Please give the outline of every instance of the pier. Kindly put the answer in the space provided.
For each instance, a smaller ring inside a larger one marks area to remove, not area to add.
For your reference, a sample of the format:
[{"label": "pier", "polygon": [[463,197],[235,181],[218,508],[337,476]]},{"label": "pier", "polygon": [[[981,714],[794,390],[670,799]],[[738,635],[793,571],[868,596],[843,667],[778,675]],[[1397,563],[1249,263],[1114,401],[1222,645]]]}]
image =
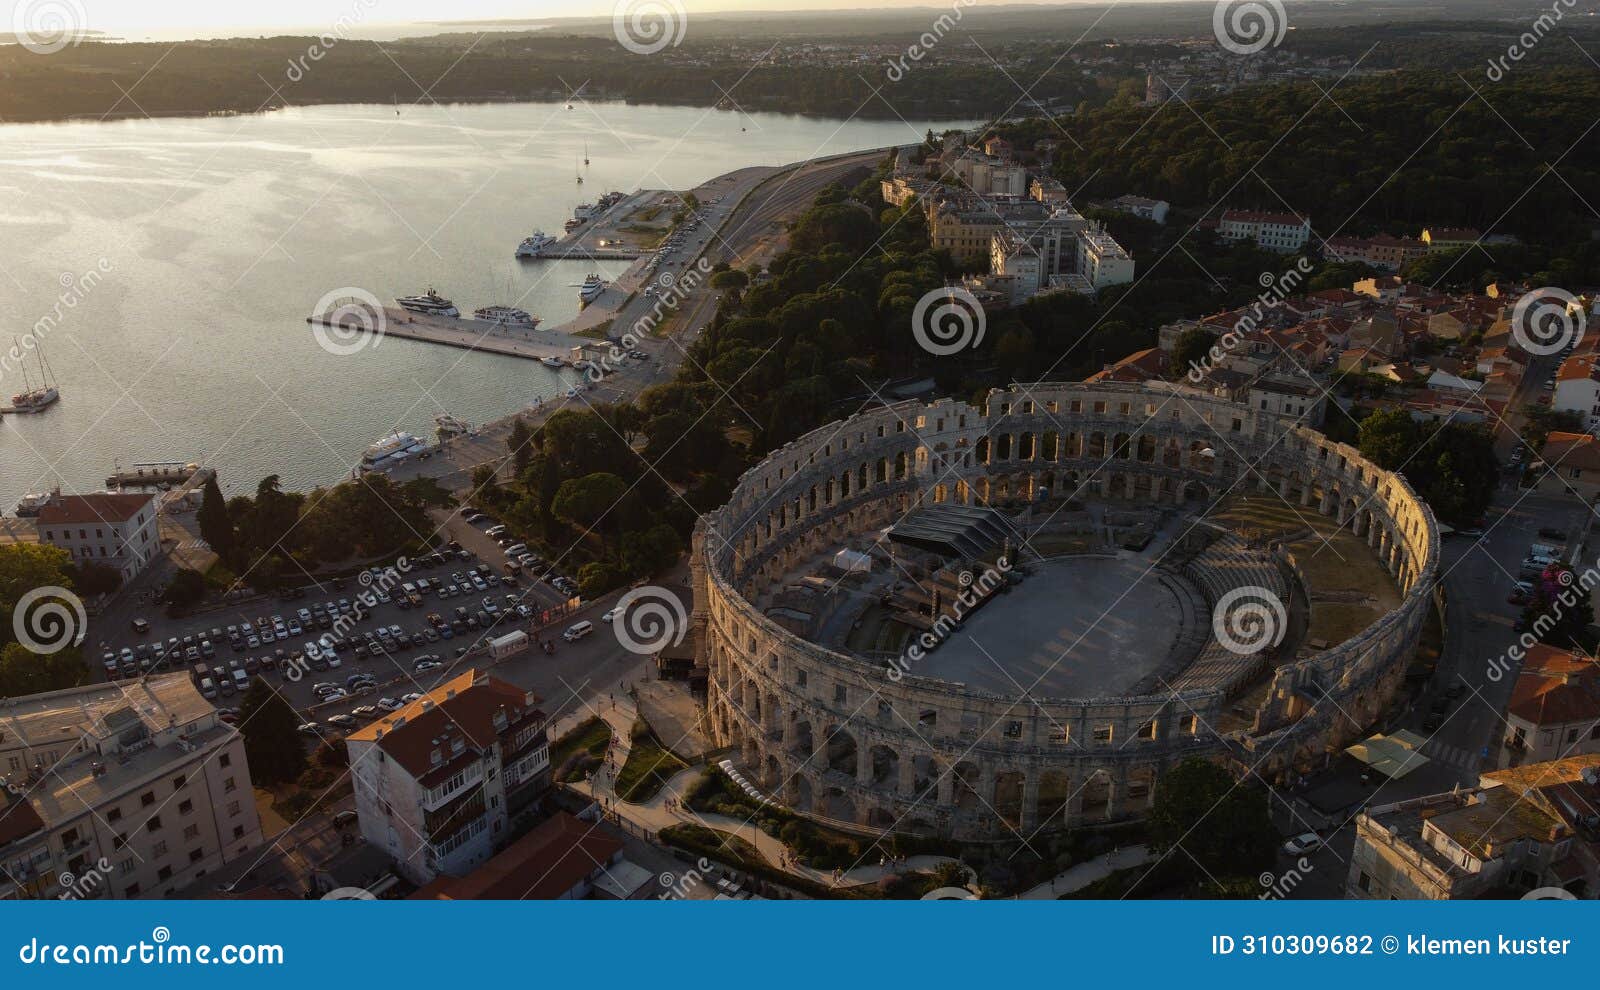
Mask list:
[{"label": "pier", "polygon": [[130,470],[116,469],[104,479],[106,487],[113,489],[186,485],[199,474],[209,476],[209,471],[194,463],[172,462],[137,463]]},{"label": "pier", "polygon": [[[383,337],[393,337],[536,361],[550,357],[571,360],[574,348],[597,343],[594,339],[576,336],[554,330],[531,330],[509,329],[494,323],[470,318],[438,317],[415,313],[396,307],[386,307],[382,310],[383,322],[371,347],[381,346]],[[370,332],[358,319],[352,318],[341,323],[323,314],[314,314],[306,319],[307,324],[335,329],[343,333]]]}]

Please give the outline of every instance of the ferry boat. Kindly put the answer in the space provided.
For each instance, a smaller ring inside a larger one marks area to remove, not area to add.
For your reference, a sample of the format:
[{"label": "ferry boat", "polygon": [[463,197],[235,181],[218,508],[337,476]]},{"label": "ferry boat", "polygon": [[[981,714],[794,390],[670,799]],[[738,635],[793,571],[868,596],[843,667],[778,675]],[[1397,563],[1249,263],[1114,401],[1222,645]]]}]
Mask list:
[{"label": "ferry boat", "polygon": [[557,356],[547,356],[540,359],[541,363],[547,367],[553,369],[560,369],[566,367],[566,362],[561,358]]},{"label": "ferry boat", "polygon": [[420,439],[410,433],[397,431],[367,448],[363,453],[360,464],[362,471],[381,470],[396,462],[395,455],[404,454],[413,448],[421,449],[424,445]]},{"label": "ferry boat", "polygon": [[[36,340],[33,349],[38,360],[40,381],[37,387],[32,383],[25,360],[21,363],[24,380],[24,391],[11,396],[11,412],[27,414],[40,412],[60,399],[60,394],[52,373],[43,353],[42,342]],[[23,353],[20,344],[14,339],[13,353]]]},{"label": "ferry boat", "polygon": [[564,230],[569,234],[582,226],[583,221],[573,218],[569,218],[564,224]]},{"label": "ferry boat", "polygon": [[396,298],[399,305],[406,310],[423,314],[454,318],[460,315],[459,311],[452,301],[439,295],[431,286],[425,294]]},{"label": "ferry boat", "polygon": [[544,252],[558,243],[558,239],[540,230],[536,230],[521,242],[516,250],[516,257],[523,258],[537,258],[542,256]]},{"label": "ferry boat", "polygon": [[504,328],[515,329],[534,330],[542,320],[519,308],[497,305],[491,305],[474,311],[474,317],[479,320],[491,323]]},{"label": "ferry boat", "polygon": [[38,516],[43,507],[55,497],[55,493],[47,492],[43,493],[31,493],[24,495],[17,505],[15,511],[17,516],[23,518],[29,518]]},{"label": "ferry boat", "polygon": [[436,430],[440,438],[464,435],[471,431],[471,425],[449,414],[441,413],[435,417]]},{"label": "ferry boat", "polygon": [[593,303],[605,290],[607,285],[598,274],[590,273],[579,288],[579,298],[584,304]]}]

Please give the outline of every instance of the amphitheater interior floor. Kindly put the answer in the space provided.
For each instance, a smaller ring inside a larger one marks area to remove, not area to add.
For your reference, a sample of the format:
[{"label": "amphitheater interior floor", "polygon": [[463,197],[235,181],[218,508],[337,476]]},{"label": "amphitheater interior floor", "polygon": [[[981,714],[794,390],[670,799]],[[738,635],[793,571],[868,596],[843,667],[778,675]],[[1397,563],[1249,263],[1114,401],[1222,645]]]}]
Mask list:
[{"label": "amphitheater interior floor", "polygon": [[1026,693],[1039,697],[1114,697],[1124,694],[1168,663],[1174,644],[1182,633],[1183,615],[1177,596],[1159,580],[1147,554],[1123,554],[1117,557],[1074,556],[1045,561],[1024,583],[987,604],[932,653],[913,663],[909,673],[963,683],[969,687],[1014,697]]}]

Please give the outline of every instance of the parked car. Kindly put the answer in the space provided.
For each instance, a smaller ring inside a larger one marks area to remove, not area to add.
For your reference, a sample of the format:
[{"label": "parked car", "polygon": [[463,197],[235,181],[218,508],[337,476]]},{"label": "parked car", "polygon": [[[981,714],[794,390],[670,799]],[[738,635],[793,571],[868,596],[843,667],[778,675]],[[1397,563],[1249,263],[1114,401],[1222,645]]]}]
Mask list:
[{"label": "parked car", "polygon": [[1305,832],[1290,839],[1282,846],[1285,852],[1297,856],[1316,851],[1324,845],[1324,840],[1314,832]]}]

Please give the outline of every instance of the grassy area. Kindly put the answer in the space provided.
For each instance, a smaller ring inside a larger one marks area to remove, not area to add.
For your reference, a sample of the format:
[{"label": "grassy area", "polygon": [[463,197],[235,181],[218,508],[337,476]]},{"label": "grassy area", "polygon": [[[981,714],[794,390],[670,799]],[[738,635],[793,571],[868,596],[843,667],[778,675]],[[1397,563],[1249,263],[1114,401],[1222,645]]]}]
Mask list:
[{"label": "grassy area", "polygon": [[555,767],[554,778],[558,783],[581,779],[600,766],[612,735],[609,725],[600,717],[593,717],[583,722],[557,740],[551,747],[551,766]]},{"label": "grassy area", "polygon": [[637,803],[650,800],[676,774],[688,768],[688,764],[664,745],[645,721],[639,718],[631,729],[631,747],[628,758],[618,775],[614,785],[620,800]]},{"label": "grassy area", "polygon": [[1321,641],[1332,647],[1359,633],[1400,603],[1400,595],[1389,574],[1367,547],[1365,537],[1356,537],[1347,526],[1341,528],[1334,518],[1323,516],[1310,507],[1292,506],[1269,492],[1232,498],[1209,518],[1230,526],[1250,538],[1309,530],[1314,532],[1287,544],[1300,567],[1312,598],[1307,641]]}]

